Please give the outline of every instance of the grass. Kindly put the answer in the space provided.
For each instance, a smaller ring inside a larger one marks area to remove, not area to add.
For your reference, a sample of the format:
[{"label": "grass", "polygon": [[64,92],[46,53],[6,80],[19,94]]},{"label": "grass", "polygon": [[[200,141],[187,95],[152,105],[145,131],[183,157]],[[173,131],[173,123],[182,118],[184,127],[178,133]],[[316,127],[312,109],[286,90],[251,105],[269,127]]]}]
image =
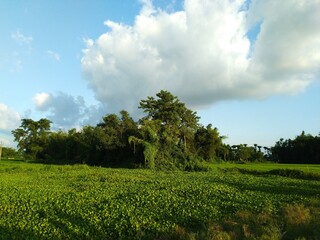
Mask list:
[{"label": "grass", "polygon": [[0,239],[164,239],[315,239],[320,238],[320,180],[306,180],[273,174],[252,174],[260,171],[267,172],[278,169],[302,170],[306,174],[320,174],[316,166],[307,167],[300,164],[297,169],[292,165],[283,167],[278,164],[243,164],[239,165],[227,164],[211,165],[211,172],[169,172],[138,169],[112,169],[82,165],[66,166],[47,165],[12,161],[0,161]]}]

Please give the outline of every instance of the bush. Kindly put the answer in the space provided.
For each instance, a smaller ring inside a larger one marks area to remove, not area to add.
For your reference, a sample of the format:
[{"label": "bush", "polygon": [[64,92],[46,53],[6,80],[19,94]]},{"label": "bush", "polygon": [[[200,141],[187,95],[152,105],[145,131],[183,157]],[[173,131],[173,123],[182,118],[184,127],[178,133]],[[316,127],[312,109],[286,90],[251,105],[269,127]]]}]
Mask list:
[{"label": "bush", "polygon": [[209,171],[210,169],[208,163],[201,159],[197,157],[192,156],[190,157],[189,157],[187,162],[185,162],[183,170],[188,171]]}]

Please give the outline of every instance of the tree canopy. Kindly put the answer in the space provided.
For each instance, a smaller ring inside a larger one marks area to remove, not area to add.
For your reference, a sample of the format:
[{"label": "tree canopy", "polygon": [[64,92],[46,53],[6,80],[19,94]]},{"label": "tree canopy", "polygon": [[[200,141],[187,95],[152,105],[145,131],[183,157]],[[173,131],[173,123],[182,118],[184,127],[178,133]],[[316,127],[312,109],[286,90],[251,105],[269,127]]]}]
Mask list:
[{"label": "tree canopy", "polygon": [[22,123],[21,123],[20,127],[13,131],[12,132],[15,141],[18,142],[18,146],[19,150],[23,152],[34,160],[36,160],[42,157],[41,154],[44,149],[43,148],[50,132],[51,121],[47,119],[40,119],[39,121],[35,121],[31,119],[22,119]]}]

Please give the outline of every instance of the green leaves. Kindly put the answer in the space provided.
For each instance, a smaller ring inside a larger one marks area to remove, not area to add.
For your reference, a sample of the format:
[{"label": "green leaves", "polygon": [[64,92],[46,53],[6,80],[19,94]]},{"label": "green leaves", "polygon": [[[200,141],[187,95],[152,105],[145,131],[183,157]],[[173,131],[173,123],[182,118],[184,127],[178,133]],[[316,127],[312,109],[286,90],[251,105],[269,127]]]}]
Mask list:
[{"label": "green leaves", "polygon": [[198,173],[149,171],[151,170],[108,169],[83,165],[63,166],[2,162],[0,166],[0,226],[1,234],[0,239],[113,239],[154,239],[172,232],[178,226],[197,231],[210,222],[218,222],[222,219],[231,218],[240,210],[259,213],[267,208],[275,213],[284,206],[291,203],[306,204],[310,201],[314,201],[320,194],[320,182],[294,179],[277,176],[268,177],[264,175],[258,176],[231,171],[224,172],[216,170]]},{"label": "green leaves", "polygon": [[158,98],[149,97],[141,101],[139,108],[143,109],[147,115],[140,121],[141,125],[140,131],[141,140],[143,140],[144,146],[148,146],[144,143],[148,142],[154,148],[162,149],[154,156],[158,166],[163,165],[170,165],[168,164],[176,165],[175,160],[184,161],[185,155],[192,152],[193,133],[197,130],[199,117],[196,116],[196,113],[187,108],[178,98],[167,91],[161,91],[156,95]]},{"label": "green leaves", "polygon": [[51,121],[47,119],[40,119],[39,121],[35,121],[31,119],[22,119],[22,123],[21,123],[20,127],[12,131],[13,136],[15,141],[18,142],[18,147],[20,151],[28,155],[34,160],[36,160],[42,156],[39,155],[45,146],[46,142],[46,138],[50,131],[50,127]]}]

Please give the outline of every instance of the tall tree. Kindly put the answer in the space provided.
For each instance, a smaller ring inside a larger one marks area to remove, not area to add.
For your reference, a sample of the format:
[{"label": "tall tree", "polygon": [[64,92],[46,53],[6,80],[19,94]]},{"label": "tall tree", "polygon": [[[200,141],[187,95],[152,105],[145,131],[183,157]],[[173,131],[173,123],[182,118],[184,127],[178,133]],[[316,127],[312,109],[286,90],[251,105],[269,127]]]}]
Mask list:
[{"label": "tall tree", "polygon": [[167,166],[174,165],[173,162],[187,159],[193,148],[193,137],[198,127],[198,122],[199,118],[196,113],[186,107],[177,97],[172,95],[170,92],[163,90],[156,94],[157,98],[149,97],[145,100],[141,100],[139,107],[141,109],[147,114],[140,122],[140,141],[134,141],[139,142],[144,146],[144,154],[146,159],[146,153],[148,153],[149,159],[151,155],[152,162],[154,160],[156,166],[158,165]]},{"label": "tall tree", "polygon": [[14,141],[18,142],[18,149],[29,157],[34,160],[38,160],[39,158],[43,158],[42,153],[44,149],[47,139],[48,134],[50,133],[50,129],[51,121],[47,119],[40,119],[39,121],[35,121],[31,119],[22,119],[22,123],[21,123],[20,127],[12,131],[14,137]]},{"label": "tall tree", "polygon": [[227,151],[227,148],[225,148],[221,140],[225,137],[220,136],[220,135],[217,128],[212,128],[212,124],[209,124],[206,128],[202,127],[198,129],[195,135],[195,143],[197,151],[197,154],[201,157],[206,160],[210,160],[221,157],[224,158]]},{"label": "tall tree", "polygon": [[182,143],[186,149],[187,145],[187,139],[190,138],[190,134],[194,133],[198,126],[199,117],[196,114],[196,113],[187,108],[177,97],[172,95],[170,92],[162,90],[156,95],[158,99],[152,97],[148,97],[147,100],[141,100],[139,108],[143,109],[147,116],[142,119],[154,120],[159,121],[161,125],[160,134],[160,142],[164,145],[168,144],[172,144],[176,145]]}]

